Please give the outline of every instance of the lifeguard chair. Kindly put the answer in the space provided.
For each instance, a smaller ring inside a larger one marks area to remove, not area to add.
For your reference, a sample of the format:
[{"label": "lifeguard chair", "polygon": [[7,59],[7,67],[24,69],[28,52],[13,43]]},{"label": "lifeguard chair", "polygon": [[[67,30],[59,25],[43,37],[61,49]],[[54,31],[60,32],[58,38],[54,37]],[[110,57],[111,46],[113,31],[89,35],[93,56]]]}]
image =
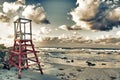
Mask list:
[{"label": "lifeguard chair", "polygon": [[[30,65],[31,67],[31,63],[29,66],[29,62],[27,61],[31,61],[36,64],[37,64],[39,69],[41,73],[42,74],[43,74],[40,64],[38,57],[36,53],[38,52],[36,50],[35,52],[34,46],[32,40],[32,25],[31,23],[32,21],[28,19],[22,18],[17,19],[14,23],[14,36],[15,36],[14,40],[14,44],[12,49],[11,52],[9,59],[9,64],[10,66],[14,65],[12,66],[17,67],[18,71],[18,77],[20,80],[21,76],[21,70],[25,68],[29,68]],[[33,55],[32,57],[30,56]]]}]

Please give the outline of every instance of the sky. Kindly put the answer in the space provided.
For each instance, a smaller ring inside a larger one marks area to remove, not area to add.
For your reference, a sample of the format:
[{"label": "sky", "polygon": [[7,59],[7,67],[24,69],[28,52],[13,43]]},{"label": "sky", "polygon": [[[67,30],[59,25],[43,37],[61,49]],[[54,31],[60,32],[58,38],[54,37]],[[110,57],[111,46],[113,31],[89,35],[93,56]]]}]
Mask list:
[{"label": "sky", "polygon": [[42,1],[39,0],[41,4],[44,8],[47,13],[46,14],[47,18],[50,20],[51,24],[53,24],[59,26],[62,24],[72,25],[73,23],[74,22],[70,19],[69,21],[68,18],[70,18],[70,15],[66,14],[68,13],[73,9],[75,8],[76,4],[76,0],[68,0],[70,1],[66,0],[40,0]]},{"label": "sky", "polygon": [[13,23],[17,18],[22,17],[27,18],[32,20],[33,30],[33,39],[42,45],[47,46],[45,45],[49,46],[54,43],[54,47],[56,42],[58,46],[67,44],[67,46],[73,45],[76,46],[80,46],[80,44],[84,44],[82,46],[92,45],[104,46],[109,47],[110,45],[119,46],[120,42],[120,15],[120,4],[119,0],[112,0],[114,1],[108,0],[1,0],[0,3],[0,31],[0,41],[1,45],[2,43],[12,45],[12,42],[11,44],[7,41],[13,41],[14,37],[14,34]]}]

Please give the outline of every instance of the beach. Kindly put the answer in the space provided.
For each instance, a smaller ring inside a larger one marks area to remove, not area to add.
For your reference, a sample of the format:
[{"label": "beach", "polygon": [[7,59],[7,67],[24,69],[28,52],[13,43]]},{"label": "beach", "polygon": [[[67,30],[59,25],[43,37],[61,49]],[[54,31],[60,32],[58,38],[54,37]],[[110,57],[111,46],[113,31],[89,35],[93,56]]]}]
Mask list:
[{"label": "beach", "polygon": [[[30,66],[28,70],[22,70],[22,76],[21,80],[120,80],[120,59],[120,51],[118,50],[101,50],[83,49],[59,49],[55,48],[57,49],[37,49],[41,52],[38,53],[39,59],[41,63],[41,66],[43,70],[44,74],[42,76],[40,73],[37,68],[37,65],[33,66]],[[9,70],[4,69],[0,69],[0,80],[19,80],[17,77],[17,69],[13,67]]]}]

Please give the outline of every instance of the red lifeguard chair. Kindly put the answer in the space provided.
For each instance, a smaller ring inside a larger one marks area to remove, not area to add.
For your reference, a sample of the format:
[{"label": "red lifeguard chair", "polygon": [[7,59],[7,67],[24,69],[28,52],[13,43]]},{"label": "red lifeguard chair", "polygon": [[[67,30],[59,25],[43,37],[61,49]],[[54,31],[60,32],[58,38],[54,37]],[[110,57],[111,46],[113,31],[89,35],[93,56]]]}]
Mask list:
[{"label": "red lifeguard chair", "polygon": [[[32,25],[31,23],[32,21],[28,19],[22,18],[17,19],[14,23],[14,36],[15,34],[13,49],[12,47],[11,53],[9,59],[9,64],[10,66],[14,65],[12,66],[17,67],[18,71],[18,77],[20,80],[21,76],[21,70],[25,68],[29,68],[29,66],[31,66],[28,61],[31,61],[38,65],[39,71],[40,69],[41,74],[43,74],[42,69],[40,65],[40,63],[38,57],[36,53],[38,52],[36,50],[35,52],[34,46],[32,40]],[[34,57],[31,57],[32,54]]]}]

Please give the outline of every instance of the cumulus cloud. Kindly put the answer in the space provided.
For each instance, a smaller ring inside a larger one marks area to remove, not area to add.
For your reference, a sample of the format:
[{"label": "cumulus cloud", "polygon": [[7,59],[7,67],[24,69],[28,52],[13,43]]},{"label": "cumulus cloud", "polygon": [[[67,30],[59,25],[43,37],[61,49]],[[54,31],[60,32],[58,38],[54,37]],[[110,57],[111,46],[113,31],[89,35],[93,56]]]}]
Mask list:
[{"label": "cumulus cloud", "polygon": [[49,28],[45,27],[41,27],[39,31],[40,34],[49,34],[52,30]]},{"label": "cumulus cloud", "polygon": [[69,26],[65,25],[62,25],[58,28],[68,31],[69,30]]},{"label": "cumulus cloud", "polygon": [[10,27],[13,25],[6,23],[0,22],[0,36],[1,40],[0,38],[0,44],[5,44],[7,46],[11,46],[12,43],[13,45],[13,41],[14,41],[12,36],[14,36],[14,32],[13,28]]},{"label": "cumulus cloud", "polygon": [[116,34],[117,37],[120,37],[120,31],[117,31]]},{"label": "cumulus cloud", "polygon": [[46,24],[51,23],[47,20],[45,12],[43,8],[42,6],[41,8],[41,6],[37,4],[38,5],[27,5],[25,4],[25,0],[18,0],[14,2],[4,2],[2,6],[3,7],[2,11],[3,10],[2,14],[3,12],[5,16],[6,15],[7,18],[11,18],[7,20],[11,21],[9,20],[14,20],[14,19],[17,15],[19,19],[19,17],[24,17],[30,19],[35,23],[39,24],[40,23],[45,23]]},{"label": "cumulus cloud", "polygon": [[75,30],[75,32],[73,32],[73,35],[77,35],[78,34]]},{"label": "cumulus cloud", "polygon": [[[15,2],[5,2],[7,1],[9,0],[3,1],[2,0],[2,4],[0,6],[0,27],[1,25],[0,30],[1,34],[0,35],[0,43],[7,44],[9,44],[9,42],[15,41],[13,40],[14,36],[14,29],[13,24],[14,20],[15,20],[21,17],[31,19],[33,23],[33,25],[36,25],[34,26],[33,27],[33,33],[34,31],[33,35],[34,33],[33,37],[34,39],[34,35],[36,38],[36,34],[38,36],[39,34],[37,33],[39,33],[40,25],[37,24],[42,23],[48,23],[50,22],[46,19],[46,15],[44,10],[42,6],[37,4],[35,5],[26,5],[25,2],[27,0],[15,0]],[[51,29],[46,28],[42,28],[42,30],[40,30],[42,33],[43,34],[47,34],[52,31],[51,30]],[[27,11],[28,8],[28,13]]]},{"label": "cumulus cloud", "polygon": [[11,3],[7,2],[4,2],[3,5],[3,12],[8,16],[6,17],[13,18],[15,16],[21,14],[19,12],[22,10],[23,6],[23,5],[19,3],[19,4],[14,3],[16,2]]},{"label": "cumulus cloud", "polygon": [[38,24],[41,23],[45,23],[49,24],[50,23],[46,18],[45,12],[43,8],[44,7],[37,7],[34,5],[28,5],[24,10],[22,14],[25,18],[31,19],[33,21]]},{"label": "cumulus cloud", "polygon": [[95,43],[104,44],[113,44],[114,45],[119,43],[120,42],[120,38],[111,37],[109,38],[99,39],[95,41]]},{"label": "cumulus cloud", "polygon": [[8,16],[2,13],[0,13],[0,21],[3,22],[9,22],[10,18],[6,17]]},{"label": "cumulus cloud", "polygon": [[66,30],[66,31],[73,30],[81,30],[81,28],[80,27],[76,25],[70,26],[65,25],[61,25],[60,27],[59,25],[59,29]]},{"label": "cumulus cloud", "polygon": [[72,11],[69,13],[72,15],[72,19],[76,24],[78,26],[83,29],[95,30],[108,31],[113,29],[113,27],[118,27],[119,24],[120,26],[120,8],[119,1],[115,1],[114,3],[114,0],[113,1],[113,2],[109,0],[104,0],[106,1],[102,0],[103,1],[99,0],[77,0],[77,6],[78,4],[77,8],[76,8]]},{"label": "cumulus cloud", "polygon": [[[70,47],[71,44],[73,46],[76,47],[89,47],[87,46],[92,47],[112,47],[119,46],[120,44],[119,40],[120,42],[120,38],[118,38],[111,36],[104,36],[96,40],[93,40],[88,37],[76,36],[72,35],[74,36],[69,37],[63,34],[63,35],[58,36],[56,37],[44,36],[40,37],[40,42],[43,43],[48,43],[48,46],[50,44],[54,45],[55,44],[59,44],[56,46],[63,46],[64,48],[64,46]],[[66,46],[68,45],[69,45],[69,46]],[[110,46],[111,45],[113,46]]]},{"label": "cumulus cloud", "polygon": [[88,39],[86,39],[81,36],[78,37],[74,36],[69,37],[63,34],[61,36],[55,37],[47,37],[49,36],[45,37],[41,37],[40,40],[42,42],[51,42],[64,43],[62,44],[67,43],[72,45],[73,44],[74,46],[74,43],[78,43],[81,44],[79,43],[83,44],[87,44],[92,42],[92,40]]},{"label": "cumulus cloud", "polygon": [[76,25],[72,25],[71,28],[73,30],[81,30],[81,28],[80,27]]}]

